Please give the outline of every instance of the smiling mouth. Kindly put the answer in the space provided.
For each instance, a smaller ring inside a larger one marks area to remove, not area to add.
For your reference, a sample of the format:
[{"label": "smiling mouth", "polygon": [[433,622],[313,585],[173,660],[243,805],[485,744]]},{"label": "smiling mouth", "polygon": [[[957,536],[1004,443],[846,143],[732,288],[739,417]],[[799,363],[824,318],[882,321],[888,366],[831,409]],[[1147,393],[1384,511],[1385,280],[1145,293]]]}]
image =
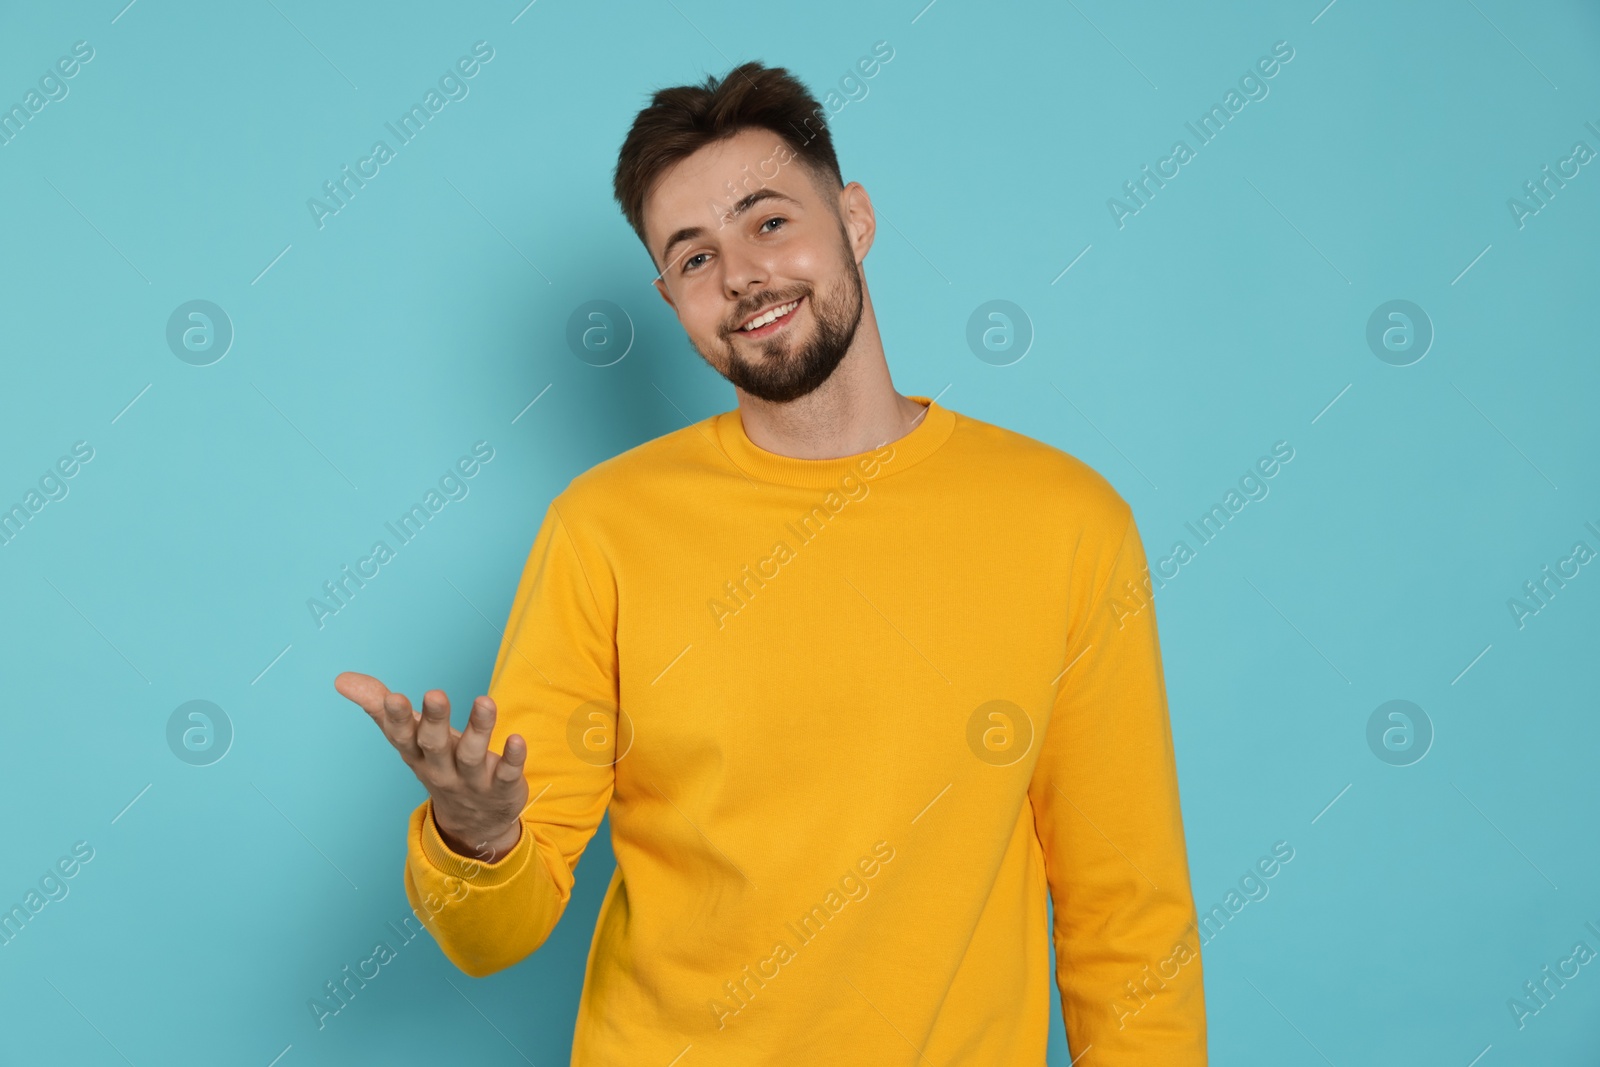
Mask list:
[{"label": "smiling mouth", "polygon": [[[804,296],[779,307],[788,307],[787,311],[779,317],[752,329],[741,328],[734,331],[737,335],[754,338],[760,338],[772,335],[786,326],[792,319],[804,301]],[[754,321],[761,321],[775,309],[770,309],[757,316]]]}]

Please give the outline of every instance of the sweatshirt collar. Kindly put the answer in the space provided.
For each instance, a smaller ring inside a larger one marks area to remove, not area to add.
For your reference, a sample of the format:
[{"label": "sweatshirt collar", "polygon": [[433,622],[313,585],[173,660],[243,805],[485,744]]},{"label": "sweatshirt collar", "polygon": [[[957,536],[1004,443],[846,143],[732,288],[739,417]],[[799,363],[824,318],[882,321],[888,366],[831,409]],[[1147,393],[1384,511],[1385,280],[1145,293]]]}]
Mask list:
[{"label": "sweatshirt collar", "polygon": [[809,459],[784,456],[761,449],[747,437],[738,408],[713,416],[713,431],[719,447],[745,474],[769,482],[797,487],[820,488],[836,486],[843,477],[851,475],[873,480],[907,469],[933,453],[951,436],[956,422],[956,413],[937,404],[929,397],[907,394],[908,398],[922,405],[926,410],[907,434],[878,448],[854,455],[827,459]]}]

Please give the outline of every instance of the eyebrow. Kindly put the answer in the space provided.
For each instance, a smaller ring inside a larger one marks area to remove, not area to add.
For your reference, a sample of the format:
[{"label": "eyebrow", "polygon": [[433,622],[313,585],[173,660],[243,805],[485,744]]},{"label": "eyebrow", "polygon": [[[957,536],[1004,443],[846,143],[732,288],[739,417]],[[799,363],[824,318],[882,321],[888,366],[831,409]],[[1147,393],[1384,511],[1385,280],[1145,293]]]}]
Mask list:
[{"label": "eyebrow", "polygon": [[[770,187],[763,187],[748,194],[735,203],[728,214],[736,218],[758,202],[769,199],[775,199],[801,206],[798,201]],[[663,247],[661,255],[663,263],[669,259],[668,254],[678,243],[702,237],[709,231],[700,225],[681,228],[674,232]]]}]

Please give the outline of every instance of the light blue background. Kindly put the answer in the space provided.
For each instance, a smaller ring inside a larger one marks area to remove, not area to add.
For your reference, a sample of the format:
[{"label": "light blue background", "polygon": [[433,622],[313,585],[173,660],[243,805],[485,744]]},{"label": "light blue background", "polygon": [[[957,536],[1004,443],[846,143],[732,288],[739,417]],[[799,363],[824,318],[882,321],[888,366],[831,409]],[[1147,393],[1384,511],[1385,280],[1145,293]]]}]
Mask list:
[{"label": "light blue background", "polygon": [[[1520,629],[1506,603],[1581,540],[1600,550],[1595,314],[1600,164],[1590,164],[1520,229],[1506,202],[1581,139],[1600,151],[1600,13],[1576,0],[1527,7],[1500,0],[1383,4],[835,3],[769,8],[722,2],[317,5],[298,0],[222,5],[112,2],[7,6],[0,18],[0,105],[15,103],[80,38],[96,55],[0,154],[4,376],[0,504],[9,508],[79,439],[95,456],[0,554],[7,709],[1,906],[17,902],[76,840],[96,855],[0,954],[0,1045],[6,1062],[316,1064],[379,1062],[566,1063],[588,939],[613,861],[604,825],[581,863],[574,903],[545,948],[511,971],[473,981],[420,938],[319,1032],[305,1003],[409,912],[401,883],[404,820],[423,792],[368,719],[332,690],[339,670],[362,669],[413,695],[444,687],[460,711],[486,684],[517,578],[547,500],[593,462],[734,405],[732,390],[694,355],[609,193],[617,146],[650,91],[756,59],[791,69],[822,95],[881,39],[895,56],[832,121],[843,170],[873,195],[881,226],[866,266],[897,388],[1050,442],[1090,462],[1128,498],[1155,559],[1282,439],[1295,458],[1158,596],[1196,904],[1208,910],[1280,839],[1296,856],[1204,950],[1213,1063],[1232,1065],[1589,1065],[1600,1051],[1600,964],[1589,965],[1519,1030],[1506,1002],[1600,923],[1598,569],[1590,564]],[[358,597],[319,631],[304,605],[480,439],[496,457]],[[305,204],[480,39],[496,50],[469,87],[320,231]],[[1121,229],[1107,205],[1278,42],[1296,51],[1255,101]],[[626,359],[597,369],[566,346],[568,315],[596,297],[622,305],[638,334]],[[220,704],[236,732],[225,759],[203,768],[179,762],[164,735],[172,710],[194,698]],[[225,359],[191,367],[166,347],[168,315],[193,298],[222,305],[237,333]],[[1367,718],[1388,699],[1416,701],[1437,732],[1425,759],[1396,768],[1368,749]],[[1420,304],[1437,333],[1425,359],[1397,368],[1367,348],[1367,317],[1393,298]],[[967,348],[967,317],[992,298],[1022,306],[1036,335],[1025,359],[996,367]],[[1069,1060],[1057,1004],[1050,1064]]]}]

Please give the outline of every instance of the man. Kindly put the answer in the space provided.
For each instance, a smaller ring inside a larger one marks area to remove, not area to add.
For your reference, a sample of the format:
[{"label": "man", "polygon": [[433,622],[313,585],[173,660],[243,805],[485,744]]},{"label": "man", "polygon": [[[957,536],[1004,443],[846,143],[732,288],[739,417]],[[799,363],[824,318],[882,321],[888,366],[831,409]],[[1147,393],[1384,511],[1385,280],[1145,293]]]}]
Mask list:
[{"label": "man", "polygon": [[421,714],[373,677],[345,672],[335,684],[376,720],[431,794],[410,816],[404,886],[449,960],[474,977],[506,969],[543,945],[570,899],[576,863],[608,809],[616,864],[591,944],[573,1044],[573,1065],[1043,1065],[1047,1049],[1051,942],[1071,1054],[1084,1067],[1197,1067],[1207,1062],[1202,975],[1149,572],[1130,508],[1102,476],[1061,450],[893,389],[862,265],[876,233],[871,201],[859,183],[844,184],[816,101],[782,69],[750,63],[706,84],[658,90],[623,143],[614,179],[616,198],[659,272],[655,283],[701,356],[734,386],[739,406],[633,448],[578,475],[549,505],[522,575],[488,690],[456,732],[444,692],[426,692]]}]

